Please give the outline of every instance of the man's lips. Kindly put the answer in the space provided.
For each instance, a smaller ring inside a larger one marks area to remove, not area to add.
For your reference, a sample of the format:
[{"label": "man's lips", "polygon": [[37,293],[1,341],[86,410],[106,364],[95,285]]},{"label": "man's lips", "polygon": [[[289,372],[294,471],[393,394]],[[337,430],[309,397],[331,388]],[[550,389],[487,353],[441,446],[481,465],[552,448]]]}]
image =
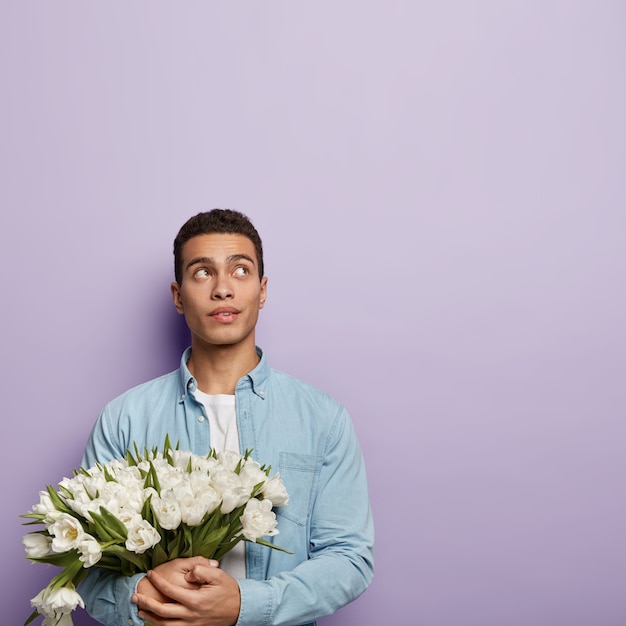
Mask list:
[{"label": "man's lips", "polygon": [[210,315],[215,321],[224,322],[232,322],[237,319],[238,315],[240,311],[234,308],[230,307],[221,307],[211,312]]}]

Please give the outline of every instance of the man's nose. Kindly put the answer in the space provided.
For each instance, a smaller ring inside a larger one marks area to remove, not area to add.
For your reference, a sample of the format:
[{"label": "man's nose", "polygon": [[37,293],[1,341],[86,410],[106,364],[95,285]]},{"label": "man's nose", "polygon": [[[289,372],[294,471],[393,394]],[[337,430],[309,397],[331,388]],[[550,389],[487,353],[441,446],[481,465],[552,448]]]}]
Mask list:
[{"label": "man's nose", "polygon": [[230,281],[225,277],[217,277],[213,287],[212,294],[212,298],[219,300],[225,299],[232,298],[234,294]]}]

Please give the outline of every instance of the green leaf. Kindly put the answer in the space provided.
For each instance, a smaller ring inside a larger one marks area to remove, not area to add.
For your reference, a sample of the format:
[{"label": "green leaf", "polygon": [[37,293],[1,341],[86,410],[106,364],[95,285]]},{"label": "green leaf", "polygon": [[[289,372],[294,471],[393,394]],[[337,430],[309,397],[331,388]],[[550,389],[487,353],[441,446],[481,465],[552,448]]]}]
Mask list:
[{"label": "green leaf", "polygon": [[202,540],[196,541],[192,548],[192,552],[191,556],[204,556],[207,558],[212,558],[221,542],[228,536],[228,527],[222,527],[216,529],[210,533]]},{"label": "green leaf", "polygon": [[67,552],[51,554],[43,557],[27,557],[30,561],[50,564],[61,567],[68,567],[78,560],[78,554],[76,550],[71,550]]},{"label": "green leaf", "polygon": [[31,525],[36,524],[43,523],[45,518],[45,514],[33,513],[28,513],[24,514],[20,514],[19,517],[32,519],[33,521],[28,522],[24,522],[23,525]]},{"label": "green leaf", "polygon": [[[149,568],[145,554],[138,554],[130,551],[120,545],[113,545],[106,549],[106,552],[113,554],[119,557],[123,567],[124,567],[124,563],[129,563],[135,566],[140,571],[147,572]],[[127,574],[123,572],[125,576],[134,574]]]},{"label": "green leaf", "polygon": [[157,492],[160,496],[161,490],[160,483],[158,477],[156,469],[151,461],[149,461],[149,466],[150,468],[145,478],[144,485],[144,489],[151,487],[153,487]]},{"label": "green leaf", "polygon": [[126,528],[122,522],[105,508],[106,507],[100,506],[100,513],[91,512],[92,519],[94,520],[94,526],[97,532],[89,534],[94,534],[101,539],[105,541],[109,541],[113,540],[120,541],[126,541],[127,537],[127,532]]},{"label": "green leaf", "polygon": [[244,539],[242,535],[234,538],[230,541],[220,544],[217,549],[214,553],[213,558],[219,560],[227,553],[239,543]]},{"label": "green leaf", "polygon": [[152,495],[151,493],[148,498],[144,502],[141,513],[142,518],[149,522],[152,526],[156,528],[157,532],[162,535],[159,524],[158,526],[158,521],[154,512],[154,509],[151,503]]},{"label": "green leaf", "polygon": [[104,521],[105,521],[108,526],[110,532],[114,533],[116,535],[121,539],[125,541],[128,536],[128,532],[126,527],[122,521],[120,520],[103,506],[100,507],[100,512]]},{"label": "green leaf", "polygon": [[36,619],[39,614],[37,610],[35,609],[27,619],[24,623],[24,625],[22,626],[27,626],[35,619]]},{"label": "green leaf", "polygon": [[129,467],[136,467],[138,463],[137,462],[129,451],[128,450],[125,456],[125,459],[128,464]]},{"label": "green leaf", "polygon": [[101,515],[93,511],[91,513],[92,521],[88,529],[88,533],[93,536],[95,536],[104,541],[118,541],[122,539],[114,535],[108,530],[105,520]]},{"label": "green leaf", "polygon": [[62,493],[65,497],[72,499],[74,498],[74,495],[69,489],[62,485],[59,485],[59,488],[58,493]]},{"label": "green leaf", "polygon": [[112,545],[116,544],[108,544],[106,549],[103,548],[103,553],[101,559],[97,562],[97,567],[112,570],[120,573],[122,568],[120,556],[112,553],[107,549]]},{"label": "green leaf", "polygon": [[47,490],[53,504],[58,511],[71,514],[73,515],[73,512],[65,503],[60,497],[56,491],[52,486],[48,485]]},{"label": "green leaf", "polygon": [[182,525],[178,528],[182,528],[184,541],[183,548],[180,555],[186,557],[193,556],[193,536],[189,527],[185,524],[180,524]]},{"label": "green leaf", "polygon": [[222,514],[219,513],[219,508],[210,513],[206,513],[198,528],[198,535],[200,539],[207,535],[219,526],[228,525],[228,522]]},{"label": "green leaf", "polygon": [[177,557],[172,557],[168,555],[164,549],[161,544],[157,544],[152,551],[151,567],[154,568],[162,563]]},{"label": "green leaf", "polygon": [[[287,554],[294,554],[293,552],[289,551],[288,550],[270,542],[261,538],[257,538],[255,542],[255,543],[283,552]],[[247,539],[244,540],[248,541]]]},{"label": "green leaf", "polygon": [[[125,458],[129,466],[136,466],[138,465],[138,461],[129,449],[126,450]],[[135,444],[135,450],[137,449]]]},{"label": "green leaf", "polygon": [[53,578],[50,583],[51,588],[55,589],[58,588],[68,586],[69,583],[76,584],[86,577],[87,573],[86,569],[83,567],[83,563],[76,557],[72,562],[65,567],[64,571]]},{"label": "green leaf", "polygon": [[166,540],[167,552],[172,560],[179,557],[183,553],[184,545],[184,538],[182,533],[178,532],[172,532],[170,537]]},{"label": "green leaf", "polygon": [[109,470],[107,466],[105,464],[104,471],[104,476],[106,481],[109,482],[117,482],[117,481],[114,476]]},{"label": "green leaf", "polygon": [[265,480],[261,482],[256,484],[253,488],[250,495],[250,498],[256,497],[260,491],[263,486],[265,485]]}]

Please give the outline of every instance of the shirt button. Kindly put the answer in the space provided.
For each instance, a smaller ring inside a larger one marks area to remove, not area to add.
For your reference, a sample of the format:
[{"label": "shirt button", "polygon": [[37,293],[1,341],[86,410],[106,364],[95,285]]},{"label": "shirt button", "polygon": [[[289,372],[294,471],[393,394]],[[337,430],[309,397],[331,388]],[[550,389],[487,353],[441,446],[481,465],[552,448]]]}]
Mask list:
[{"label": "shirt button", "polygon": [[198,418],[198,422],[202,423],[204,420],[205,419],[203,415],[200,415]]},{"label": "shirt button", "polygon": [[258,392],[259,396],[263,397],[264,395],[264,391],[260,391]]}]

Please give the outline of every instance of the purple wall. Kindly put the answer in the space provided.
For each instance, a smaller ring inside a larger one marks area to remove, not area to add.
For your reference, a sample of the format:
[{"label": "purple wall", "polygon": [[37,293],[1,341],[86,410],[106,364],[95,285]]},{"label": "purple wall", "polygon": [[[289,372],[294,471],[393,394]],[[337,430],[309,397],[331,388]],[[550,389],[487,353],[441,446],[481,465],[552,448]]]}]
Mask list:
[{"label": "purple wall", "polygon": [[2,324],[2,471],[6,487],[2,516],[3,624],[21,624],[30,611],[28,604],[52,573],[24,561],[19,514],[29,509],[46,483],[55,483],[78,464],[86,437],[103,403],[130,386],[175,367],[187,339],[169,299],[172,238],[187,216],[217,206],[237,208],[251,215],[265,239],[270,290],[258,333],[273,366],[315,383],[344,402],[353,416],[366,455],[377,531],[377,575],[369,592],[323,625],[618,626],[626,622],[625,319],[626,10],[623,2],[494,2],[467,3],[365,2],[319,3],[3,3],[0,9],[0,120]]}]

